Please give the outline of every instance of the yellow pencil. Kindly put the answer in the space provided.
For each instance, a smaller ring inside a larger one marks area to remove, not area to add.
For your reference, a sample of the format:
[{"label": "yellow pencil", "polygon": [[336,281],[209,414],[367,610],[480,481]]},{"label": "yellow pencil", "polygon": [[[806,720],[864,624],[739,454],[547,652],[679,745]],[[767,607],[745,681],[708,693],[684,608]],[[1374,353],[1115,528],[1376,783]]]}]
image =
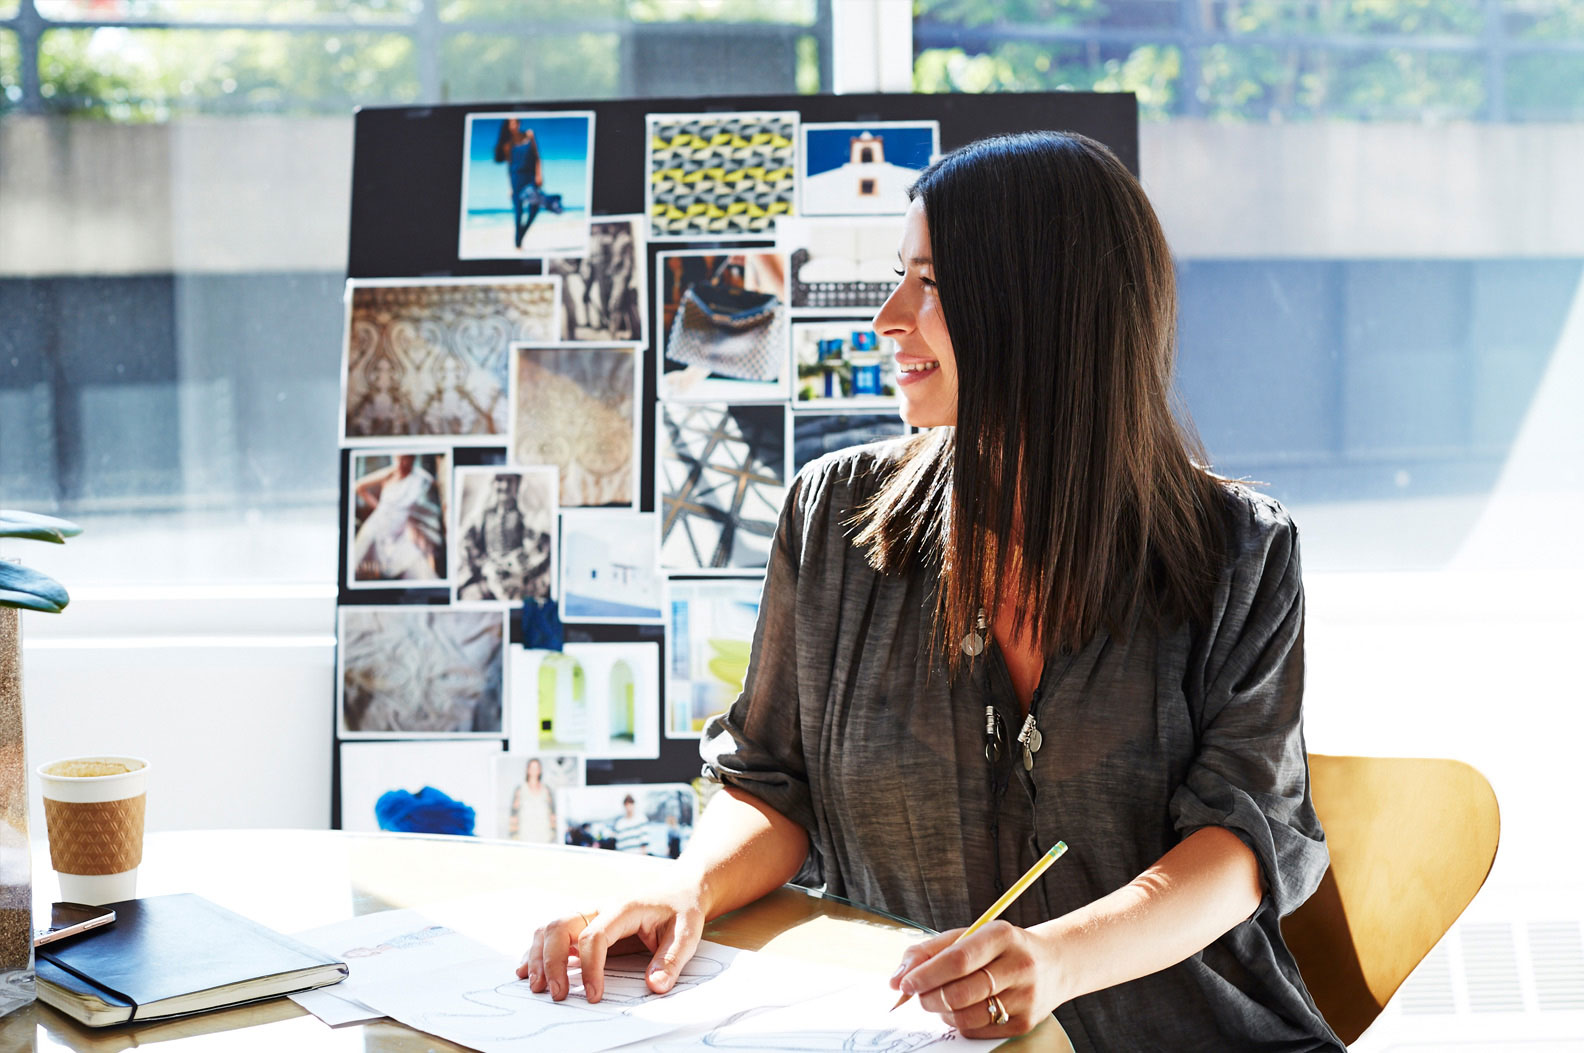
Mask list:
[{"label": "yellow pencil", "polygon": [[[1046,853],[1019,879],[953,942],[953,946],[995,919],[1038,879],[1044,871],[1068,850],[1064,841],[1059,841]],[[904,994],[893,1007],[892,1011],[906,1003],[913,995]]]}]

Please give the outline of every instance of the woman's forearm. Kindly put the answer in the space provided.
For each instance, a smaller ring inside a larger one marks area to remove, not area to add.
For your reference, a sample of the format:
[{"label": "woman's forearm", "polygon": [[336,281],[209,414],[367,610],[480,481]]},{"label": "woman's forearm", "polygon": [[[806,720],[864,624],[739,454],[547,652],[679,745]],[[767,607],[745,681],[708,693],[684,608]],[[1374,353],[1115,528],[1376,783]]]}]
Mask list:
[{"label": "woman's forearm", "polygon": [[783,884],[796,874],[808,854],[808,836],[802,827],[752,795],[731,787],[722,787],[705,810],[678,862],[697,879],[701,892],[701,904],[707,917],[713,918],[748,904]]},{"label": "woman's forearm", "polygon": [[1236,835],[1221,827],[1208,827],[1192,833],[1128,885],[1063,916],[1033,927],[1032,932],[1052,943],[1062,1001],[1160,971],[1195,954],[1254,913],[1263,897],[1258,863],[1251,851]]}]

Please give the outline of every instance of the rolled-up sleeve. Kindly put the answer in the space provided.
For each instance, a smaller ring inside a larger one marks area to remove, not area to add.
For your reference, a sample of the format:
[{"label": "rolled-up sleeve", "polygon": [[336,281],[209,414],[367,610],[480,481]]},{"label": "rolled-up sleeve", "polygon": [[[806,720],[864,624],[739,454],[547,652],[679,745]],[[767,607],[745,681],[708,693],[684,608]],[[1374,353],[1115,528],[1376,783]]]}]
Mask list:
[{"label": "rolled-up sleeve", "polygon": [[796,611],[804,497],[809,489],[806,472],[791,484],[772,544],[743,691],[726,712],[708,720],[701,741],[704,776],[748,792],[808,830],[813,844],[816,827],[803,747],[797,654]]},{"label": "rolled-up sleeve", "polygon": [[1302,729],[1304,601],[1296,529],[1277,504],[1261,500],[1248,511],[1261,521],[1255,547],[1236,556],[1213,623],[1204,662],[1197,754],[1171,800],[1171,817],[1179,837],[1208,826],[1226,827],[1247,844],[1259,862],[1267,904],[1284,917],[1315,891],[1328,866],[1328,852],[1309,794],[1307,755]]}]

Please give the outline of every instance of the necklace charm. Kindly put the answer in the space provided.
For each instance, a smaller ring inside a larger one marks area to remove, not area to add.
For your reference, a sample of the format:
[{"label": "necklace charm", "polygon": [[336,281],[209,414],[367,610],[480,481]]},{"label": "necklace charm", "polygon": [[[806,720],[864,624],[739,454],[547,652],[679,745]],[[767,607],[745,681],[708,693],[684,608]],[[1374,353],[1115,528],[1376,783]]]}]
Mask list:
[{"label": "necklace charm", "polygon": [[984,652],[986,642],[984,634],[988,627],[988,623],[984,609],[981,607],[977,613],[975,628],[965,635],[961,643],[961,650],[966,654],[972,657],[976,657]]},{"label": "necklace charm", "polygon": [[999,718],[993,705],[986,705],[985,710],[986,723],[985,728],[985,754],[987,762],[993,767],[997,764],[1000,754],[1001,732]]},{"label": "necklace charm", "polygon": [[1034,763],[1034,754],[1038,752],[1042,744],[1042,736],[1038,728],[1035,715],[1031,711],[1026,717],[1017,737],[1017,741],[1022,747],[1022,755],[1023,765],[1026,771],[1031,771]]}]

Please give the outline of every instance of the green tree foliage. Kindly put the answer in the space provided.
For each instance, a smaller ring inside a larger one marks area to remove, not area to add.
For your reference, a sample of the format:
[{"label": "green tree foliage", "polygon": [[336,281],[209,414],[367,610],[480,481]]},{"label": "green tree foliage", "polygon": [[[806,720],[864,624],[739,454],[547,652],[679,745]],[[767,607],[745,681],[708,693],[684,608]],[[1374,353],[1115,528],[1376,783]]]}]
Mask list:
[{"label": "green tree foliage", "polygon": [[[1482,0],[1207,0],[1199,6],[1204,25],[1190,29],[1180,19],[1182,6],[1169,0],[915,0],[916,17],[935,32],[965,30],[965,46],[925,48],[916,58],[914,84],[917,91],[1125,90],[1138,93],[1142,118],[1156,120],[1191,111],[1216,119],[1276,121],[1324,118],[1363,120],[1473,120],[1487,116],[1494,91],[1487,62],[1490,35],[1501,34],[1524,43],[1584,37],[1584,0],[1506,0],[1495,7]],[[1584,120],[1584,59],[1575,52],[1514,49],[1501,68],[1507,115],[1519,119]],[[1061,38],[1060,30],[1119,29],[1159,40],[1101,43]]]},{"label": "green tree foliage", "polygon": [[615,97],[620,85],[620,37],[614,33],[563,33],[543,32],[528,40],[497,35],[464,33],[448,38],[442,46],[441,72],[443,97],[448,100],[521,99],[591,99]]},{"label": "green tree foliage", "polygon": [[21,81],[19,47],[16,34],[0,29],[0,113],[17,102],[21,96]]},{"label": "green tree foliage", "polygon": [[413,39],[402,34],[370,32],[318,33],[233,29],[139,29],[115,28],[47,30],[38,49],[42,96],[62,109],[124,121],[165,120],[177,112],[228,111],[258,113],[345,112],[358,103],[400,103],[414,100],[419,92]]}]

